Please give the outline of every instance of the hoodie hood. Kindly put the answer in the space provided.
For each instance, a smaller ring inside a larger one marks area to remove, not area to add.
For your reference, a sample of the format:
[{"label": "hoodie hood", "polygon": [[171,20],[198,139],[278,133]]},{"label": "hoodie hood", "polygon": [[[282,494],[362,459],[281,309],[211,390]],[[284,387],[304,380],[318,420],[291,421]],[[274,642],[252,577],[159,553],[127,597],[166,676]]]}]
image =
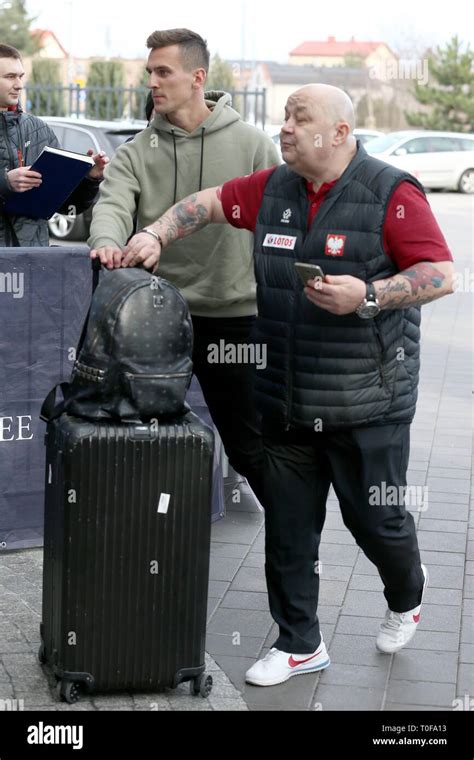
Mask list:
[{"label": "hoodie hood", "polygon": [[151,126],[160,132],[165,132],[169,134],[173,134],[177,137],[194,138],[201,138],[203,129],[206,135],[210,134],[224,128],[234,122],[239,121],[241,117],[232,107],[232,98],[230,94],[222,91],[210,91],[205,93],[205,102],[207,106],[211,111],[207,119],[203,122],[192,132],[187,131],[170,123],[165,117],[160,114],[155,113]]}]

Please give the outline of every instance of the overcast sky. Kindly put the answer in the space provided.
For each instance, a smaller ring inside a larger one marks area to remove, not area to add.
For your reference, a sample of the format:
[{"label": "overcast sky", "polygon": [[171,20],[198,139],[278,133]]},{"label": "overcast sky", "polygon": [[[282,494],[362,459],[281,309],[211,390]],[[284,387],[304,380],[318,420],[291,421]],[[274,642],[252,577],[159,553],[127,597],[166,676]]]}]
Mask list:
[{"label": "overcast sky", "polygon": [[193,29],[207,39],[212,53],[218,52],[222,57],[272,60],[286,62],[290,50],[305,40],[323,40],[331,35],[342,41],[354,37],[359,40],[383,40],[394,46],[442,44],[456,32],[474,48],[474,12],[465,0],[455,0],[437,5],[434,0],[402,0],[373,2],[368,0],[339,0],[330,4],[305,0],[178,0],[170,3],[146,0],[62,0],[27,0],[28,13],[38,16],[34,26],[53,30],[66,50],[79,57],[100,56],[146,57],[146,39],[150,31],[184,26]]}]

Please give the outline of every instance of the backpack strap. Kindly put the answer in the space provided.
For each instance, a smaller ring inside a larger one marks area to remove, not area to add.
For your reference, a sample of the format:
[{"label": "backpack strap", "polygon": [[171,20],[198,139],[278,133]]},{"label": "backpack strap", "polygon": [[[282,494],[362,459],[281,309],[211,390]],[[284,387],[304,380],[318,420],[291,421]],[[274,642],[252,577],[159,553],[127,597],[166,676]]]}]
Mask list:
[{"label": "backpack strap", "polygon": [[[92,279],[92,295],[94,294],[98,286],[99,282],[99,273],[101,269],[101,264],[100,259],[91,259]],[[88,324],[90,315],[91,308],[90,306],[86,316],[82,328],[79,340],[76,351],[76,357],[78,356],[83,346],[86,337]]]},{"label": "backpack strap", "polygon": [[[40,413],[40,419],[47,423],[57,418],[64,412],[66,404],[66,394],[70,383],[64,382],[55,385],[45,399],[42,405]],[[92,279],[92,295],[96,291],[99,281],[99,273],[101,269],[101,263],[99,259],[91,259]],[[83,324],[76,353],[76,356],[78,356],[85,340],[91,308],[90,306]],[[58,388],[60,388],[63,396],[63,401],[58,405],[56,405],[56,397]]]},{"label": "backpack strap", "polygon": [[57,418],[63,413],[65,406],[65,400],[56,406],[56,396],[58,388],[60,388],[64,399],[67,390],[70,384],[65,382],[64,383],[60,383],[54,386],[45,399],[42,405],[40,413],[40,419],[47,423],[48,423]]}]

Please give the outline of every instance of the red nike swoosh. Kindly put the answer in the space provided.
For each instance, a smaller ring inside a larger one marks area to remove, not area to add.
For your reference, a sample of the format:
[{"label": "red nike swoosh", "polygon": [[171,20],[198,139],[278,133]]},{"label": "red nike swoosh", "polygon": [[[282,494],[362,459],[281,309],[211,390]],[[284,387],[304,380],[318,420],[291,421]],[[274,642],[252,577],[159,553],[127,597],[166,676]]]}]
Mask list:
[{"label": "red nike swoosh", "polygon": [[413,615],[413,619],[415,623],[419,623],[421,617],[421,613],[417,614],[419,615]]},{"label": "red nike swoosh", "polygon": [[320,654],[321,650],[320,649],[317,653],[306,659],[297,661],[293,659],[293,656],[291,655],[288,661],[289,666],[293,668],[302,664],[310,661]]}]

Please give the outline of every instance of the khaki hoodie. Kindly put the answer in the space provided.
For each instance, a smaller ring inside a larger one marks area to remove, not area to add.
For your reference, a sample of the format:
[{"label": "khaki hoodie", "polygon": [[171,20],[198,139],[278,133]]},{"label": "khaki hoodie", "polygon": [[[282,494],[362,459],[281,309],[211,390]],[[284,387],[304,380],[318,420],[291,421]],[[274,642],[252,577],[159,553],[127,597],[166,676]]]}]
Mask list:
[{"label": "khaki hoodie", "polygon": [[[198,190],[221,185],[232,178],[245,175],[280,163],[277,151],[271,139],[259,129],[242,121],[239,114],[231,107],[231,97],[228,93],[210,92],[206,94],[206,104],[211,111],[208,118],[191,133],[173,125],[159,114],[155,114],[152,124],[131,141],[120,146],[105,173],[98,201],[94,208],[89,244],[93,248],[112,245],[123,247],[133,231],[133,218],[136,211],[138,229],[153,223],[176,202]],[[211,225],[184,239],[175,242],[166,248],[161,257],[159,274],[177,286],[189,303],[192,314],[209,317],[238,317],[256,314],[256,287],[253,270],[253,246],[251,233],[227,225]]]}]

